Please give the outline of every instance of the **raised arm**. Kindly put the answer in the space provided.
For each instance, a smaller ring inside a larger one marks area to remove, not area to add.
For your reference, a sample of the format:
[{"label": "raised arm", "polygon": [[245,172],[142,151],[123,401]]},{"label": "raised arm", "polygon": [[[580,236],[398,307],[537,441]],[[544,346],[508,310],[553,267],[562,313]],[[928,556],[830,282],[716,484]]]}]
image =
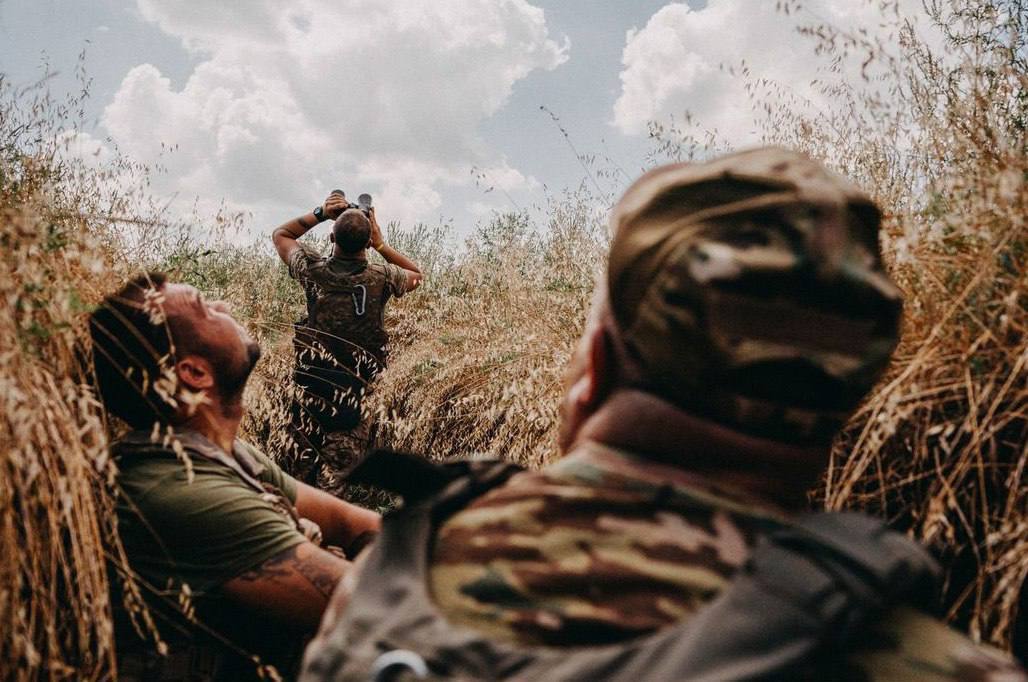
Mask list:
[{"label": "raised arm", "polygon": [[241,574],[225,583],[221,588],[231,600],[298,631],[314,633],[336,586],[352,565],[348,562],[306,540],[277,554],[258,566]]},{"label": "raised arm", "polygon": [[272,233],[272,240],[279,256],[287,265],[293,252],[299,247],[297,240],[322,221],[337,218],[349,204],[342,194],[331,194],[322,205],[320,219],[313,211],[290,220],[276,228]]},{"label": "raised arm", "polygon": [[419,267],[407,256],[385,243],[382,232],[376,217],[375,209],[373,207],[370,212],[371,229],[371,246],[377,250],[388,263],[395,265],[405,270],[407,275],[407,284],[406,291],[410,291],[418,287],[425,277]]}]

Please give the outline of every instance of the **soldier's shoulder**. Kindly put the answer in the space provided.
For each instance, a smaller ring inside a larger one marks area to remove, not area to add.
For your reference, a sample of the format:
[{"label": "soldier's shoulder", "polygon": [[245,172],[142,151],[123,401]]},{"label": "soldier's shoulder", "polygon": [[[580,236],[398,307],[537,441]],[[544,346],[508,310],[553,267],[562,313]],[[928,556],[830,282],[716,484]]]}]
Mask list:
[{"label": "soldier's shoulder", "polygon": [[369,271],[387,280],[391,279],[404,272],[403,268],[387,262],[373,262],[368,264],[368,271]]},{"label": "soldier's shoulder", "polygon": [[327,260],[327,257],[325,256],[309,242],[299,241],[297,243],[297,249],[295,253],[301,255],[305,258],[312,260]]},{"label": "soldier's shoulder", "polygon": [[906,607],[901,607],[892,610],[871,628],[864,647],[850,656],[850,664],[858,673],[857,678],[875,682],[893,682],[901,680],[923,680],[930,682],[980,681],[1013,682],[1028,680],[1022,667],[1004,652],[989,646],[975,643],[969,637],[928,614]]},{"label": "soldier's shoulder", "polygon": [[300,279],[309,275],[312,270],[316,270],[324,266],[328,259],[320,253],[310,244],[302,242],[298,242],[297,247],[290,255],[287,263],[290,276],[296,279]]}]

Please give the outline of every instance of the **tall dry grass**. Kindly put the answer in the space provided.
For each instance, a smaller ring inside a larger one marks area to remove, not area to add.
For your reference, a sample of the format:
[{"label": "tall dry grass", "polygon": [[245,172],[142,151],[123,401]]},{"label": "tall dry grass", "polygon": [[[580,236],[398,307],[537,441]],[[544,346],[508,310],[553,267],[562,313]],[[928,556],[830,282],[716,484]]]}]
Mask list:
[{"label": "tall dry grass", "polygon": [[[135,580],[118,537],[113,502],[117,491],[116,468],[108,455],[109,439],[120,426],[109,423],[89,384],[89,351],[84,316],[99,300],[141,269],[164,267],[182,277],[197,248],[188,223],[169,218],[165,206],[148,192],[151,170],[118,155],[98,156],[80,131],[89,82],[80,73],[82,90],[57,100],[48,91],[46,80],[18,88],[0,75],[0,361],[0,397],[4,408],[0,426],[0,677],[7,679],[110,679],[114,674],[112,594],[116,595],[139,630],[161,648],[160,636],[144,604],[144,585]],[[216,234],[232,226],[232,216],[212,216],[207,230]]]},{"label": "tall dry grass", "polygon": [[464,255],[450,263],[448,268],[429,275],[425,289],[409,307],[402,299],[393,305],[395,350],[393,361],[375,389],[372,399],[383,441],[393,447],[425,453],[440,458],[479,453],[500,456],[530,466],[540,466],[553,456],[560,379],[589,303],[595,278],[605,256],[606,230],[594,207],[580,196],[567,195],[550,210],[546,231],[536,231],[522,213],[497,217],[465,243]]},{"label": "tall dry grass", "polygon": [[[65,128],[81,101],[79,95],[57,103],[40,86],[17,90],[0,76],[0,299],[0,395],[4,408],[0,428],[0,669],[8,679],[102,679],[110,674],[114,658],[108,566],[125,566],[114,523],[111,498],[114,470],[107,455],[107,433],[103,413],[84,383],[79,342],[83,313],[110,284],[116,258],[102,238],[111,228],[108,216],[123,209],[105,187],[110,175],[128,170],[124,163],[92,173],[60,159]],[[129,599],[139,595],[127,584]]]},{"label": "tall dry grass", "polygon": [[[925,3],[932,26],[897,23],[901,52],[893,53],[875,41],[831,27],[813,26],[806,30],[821,51],[842,47],[861,56],[868,79],[855,84],[828,82],[822,87],[843,102],[842,113],[829,116],[778,117],[776,138],[825,156],[871,191],[887,210],[883,245],[907,301],[902,342],[887,378],[855,417],[837,444],[822,494],[828,508],[857,507],[885,515],[937,550],[947,567],[947,614],[969,628],[973,636],[1011,646],[1019,608],[1027,610],[1028,546],[1028,256],[1028,6],[1016,1],[974,0],[954,4],[937,0]],[[1028,632],[1023,612],[1019,634],[1022,655],[1028,652]]]},{"label": "tall dry grass", "polygon": [[[1026,167],[1025,9],[1005,0],[930,5],[946,36],[928,44],[886,10],[903,38],[899,53],[868,37],[827,26],[806,26],[811,49],[831,55],[856,54],[868,79],[842,71],[820,85],[841,106],[818,113],[789,93],[744,72],[769,140],[808,150],[857,180],[887,209],[883,243],[892,272],[908,297],[904,337],[891,371],[839,440],[819,499],[832,508],[859,507],[882,513],[947,555],[950,615],[983,639],[1009,646],[1028,567],[1028,499],[1025,484],[1028,435]],[[232,245],[217,236],[239,225],[239,216],[216,216],[205,223],[204,241],[148,197],[146,170],[119,157],[77,160],[63,150],[77,135],[82,93],[63,103],[50,100],[44,86],[18,90],[0,79],[0,294],[0,387],[5,405],[0,455],[0,668],[11,677],[103,679],[113,670],[109,586],[120,583],[146,629],[137,586],[129,579],[111,513],[114,468],[105,455],[110,427],[88,389],[80,362],[83,313],[135,269],[159,267],[231,303],[266,351],[248,390],[245,433],[273,453],[281,452],[290,395],[292,322],[303,314],[301,293],[266,247]],[[442,457],[480,451],[535,466],[553,458],[560,375],[582,323],[607,244],[603,217],[610,199],[595,183],[619,175],[598,169],[580,191],[551,199],[545,226],[518,212],[497,216],[461,242],[443,228],[393,229],[390,239],[428,269],[426,286],[388,309],[395,350],[370,402],[378,417],[380,443]],[[652,159],[699,157],[726,146],[682,117],[677,124],[653,128]]]}]

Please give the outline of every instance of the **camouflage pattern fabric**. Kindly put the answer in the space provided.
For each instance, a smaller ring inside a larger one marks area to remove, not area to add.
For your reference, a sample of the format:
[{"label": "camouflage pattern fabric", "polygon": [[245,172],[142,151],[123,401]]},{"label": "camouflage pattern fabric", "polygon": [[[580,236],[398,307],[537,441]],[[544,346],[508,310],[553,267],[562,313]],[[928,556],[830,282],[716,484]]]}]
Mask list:
[{"label": "camouflage pattern fabric", "polygon": [[880,214],[869,197],[846,180],[801,154],[776,147],[736,153],[702,164],[674,164],[650,171],[633,184],[614,208],[611,219],[612,239],[606,285],[613,316],[629,356],[634,359],[636,383],[685,409],[742,432],[794,443],[826,443],[833,437],[885,367],[897,341],[901,307],[900,293],[884,271],[878,244]]},{"label": "camouflage pattern fabric", "polygon": [[291,409],[288,450],[294,465],[293,474],[334,494],[341,494],[346,474],[360,461],[367,448],[370,424],[362,409],[363,400],[373,380],[384,367],[388,354],[388,336],[384,327],[384,309],[389,298],[402,296],[406,292],[407,278],[403,269],[391,264],[370,263],[363,257],[324,257],[302,243],[289,260],[289,274],[303,286],[308,306],[308,318],[296,325],[294,342],[296,394]]},{"label": "camouflage pattern fabric", "polygon": [[301,245],[290,257],[289,274],[303,286],[308,303],[309,323],[315,338],[342,364],[366,378],[372,377],[384,366],[388,352],[388,335],[385,330],[383,317],[386,303],[392,297],[401,297],[406,293],[407,279],[403,269],[388,263],[369,263],[364,257],[321,257],[306,245]]},{"label": "camouflage pattern fabric", "polygon": [[365,416],[353,430],[331,432],[324,434],[319,454],[320,465],[317,477],[317,486],[322,490],[341,497],[345,489],[347,476],[365,457],[370,444],[370,419]]},{"label": "camouflage pattern fabric", "polygon": [[[518,474],[502,487],[492,490],[449,519],[438,532],[432,558],[430,588],[437,606],[452,623],[482,632],[493,638],[529,645],[586,646],[625,641],[681,622],[716,596],[725,587],[761,533],[785,522],[779,511],[741,498],[729,491],[713,489],[686,472],[590,442],[543,471]],[[861,680],[965,680],[970,671],[1011,671],[1017,669],[994,650],[973,645],[970,640],[933,619],[910,609],[898,609],[867,636],[868,649],[840,659],[840,678]]]},{"label": "camouflage pattern fabric", "polygon": [[330,430],[312,413],[311,404],[319,400],[304,394],[303,388],[297,387],[290,409],[290,421],[287,426],[283,459],[290,474],[297,479],[338,496],[345,490],[347,476],[365,457],[371,445],[372,419],[359,410],[355,416],[355,425],[348,429]]}]

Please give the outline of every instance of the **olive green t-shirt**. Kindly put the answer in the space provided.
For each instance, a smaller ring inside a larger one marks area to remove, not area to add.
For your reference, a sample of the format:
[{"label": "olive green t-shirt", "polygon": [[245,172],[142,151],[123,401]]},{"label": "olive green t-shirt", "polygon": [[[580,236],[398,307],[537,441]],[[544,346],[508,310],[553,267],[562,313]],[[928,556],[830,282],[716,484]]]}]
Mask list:
[{"label": "olive green t-shirt", "polygon": [[234,453],[229,454],[195,432],[181,432],[176,435],[191,468],[176,454],[173,444],[151,444],[149,434],[134,432],[115,444],[113,451],[119,465],[118,483],[120,491],[117,509],[120,534],[132,568],[157,591],[177,592],[184,582],[197,598],[281,552],[305,540],[292,519],[277,508],[272,497],[255,488],[254,481],[274,486],[291,504],[296,500],[296,483],[271,460],[251,446],[237,440]]}]

